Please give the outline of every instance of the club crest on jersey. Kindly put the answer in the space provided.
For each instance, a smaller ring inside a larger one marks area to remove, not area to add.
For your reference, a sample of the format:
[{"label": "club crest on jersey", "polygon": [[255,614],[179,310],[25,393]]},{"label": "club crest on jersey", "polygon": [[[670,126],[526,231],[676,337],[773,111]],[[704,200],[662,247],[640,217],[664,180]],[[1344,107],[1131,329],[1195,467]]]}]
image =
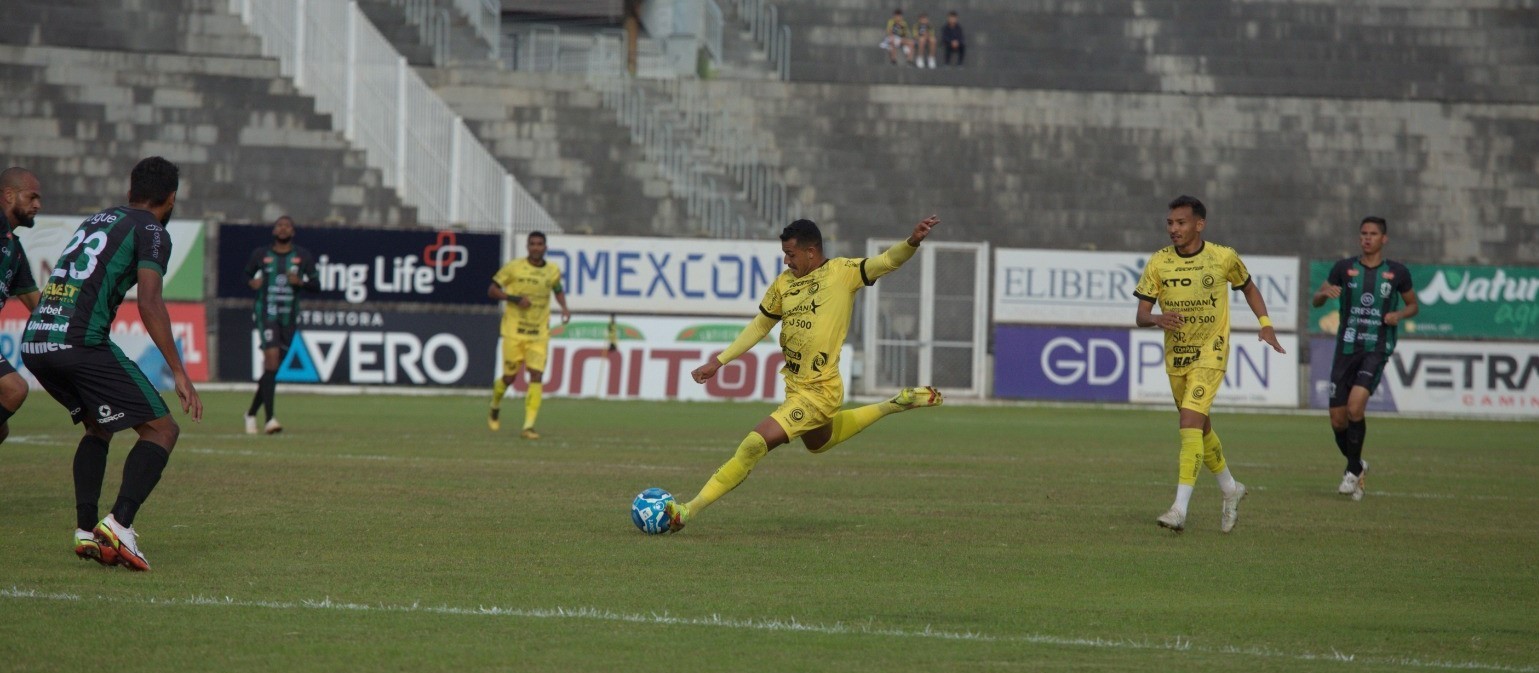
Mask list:
[{"label": "club crest on jersey", "polygon": [[1215,280],[1213,276],[1209,274],[1204,274],[1202,280],[1202,284],[1203,288],[1210,288],[1215,284]]},{"label": "club crest on jersey", "polygon": [[1392,291],[1392,286],[1389,282],[1381,283],[1379,288],[1381,296],[1385,297],[1385,298],[1389,297]]}]

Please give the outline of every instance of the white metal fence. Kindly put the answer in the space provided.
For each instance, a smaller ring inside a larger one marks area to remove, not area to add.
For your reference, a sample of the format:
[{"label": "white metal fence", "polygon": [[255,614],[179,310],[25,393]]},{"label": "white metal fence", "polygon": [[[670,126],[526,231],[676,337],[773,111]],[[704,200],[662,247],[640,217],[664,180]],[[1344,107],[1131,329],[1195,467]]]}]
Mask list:
[{"label": "white metal fence", "polygon": [[460,117],[423,81],[353,3],[330,0],[230,0],[232,8],[262,41],[264,54],[279,59],[281,72],[302,91],[315,98],[318,110],[331,115],[333,126],[364,151],[369,165],[381,171],[384,184],[394,188],[405,203],[417,209],[419,223],[435,226],[462,226],[471,230],[502,231],[512,240],[514,233],[538,229],[557,233],[561,229],[538,203],[473,136]]},{"label": "white metal fence", "polygon": [[790,27],[781,23],[778,7],[763,0],[731,0],[743,24],[743,29],[747,31],[755,43],[766,52],[767,58],[781,80],[790,81],[790,59],[789,55],[792,31]]}]

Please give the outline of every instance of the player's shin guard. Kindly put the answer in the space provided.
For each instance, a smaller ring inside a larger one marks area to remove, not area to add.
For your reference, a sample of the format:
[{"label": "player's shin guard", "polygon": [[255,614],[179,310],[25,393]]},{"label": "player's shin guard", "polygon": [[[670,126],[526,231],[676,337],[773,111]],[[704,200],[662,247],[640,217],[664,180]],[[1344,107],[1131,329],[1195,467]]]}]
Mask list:
[{"label": "player's shin guard", "polygon": [[525,402],[525,416],[523,429],[528,430],[533,428],[535,424],[541,404],[543,384],[540,382],[531,382],[528,386]]},{"label": "player's shin guard", "polygon": [[494,381],[491,408],[500,408],[501,403],[506,393],[508,387],[503,378],[499,377]]},{"label": "player's shin guard", "polygon": [[1363,468],[1361,457],[1366,434],[1366,419],[1349,421],[1347,432],[1347,449],[1346,456],[1348,460],[1348,471],[1355,475],[1361,475]]},{"label": "player's shin guard", "polygon": [[73,469],[77,514],[77,529],[89,531],[94,528],[98,519],[98,507],[107,461],[109,442],[93,435],[86,435],[80,440],[73,462]]},{"label": "player's shin guard", "polygon": [[732,458],[722,465],[702,488],[698,495],[686,505],[691,514],[695,514],[732,490],[745,480],[758,461],[768,453],[767,441],[758,432],[750,432],[740,444]]},{"label": "player's shin guard", "polygon": [[132,523],[138,509],[157,485],[169,457],[169,452],[164,448],[152,442],[141,440],[135,444],[125,462],[122,481],[118,498],[111,512],[116,521],[126,527],[132,527]]},{"label": "player's shin guard", "polygon": [[1185,485],[1195,485],[1197,478],[1199,464],[1203,458],[1204,450],[1202,432],[1201,428],[1181,428],[1179,432],[1180,438],[1180,451],[1178,483]]},{"label": "player's shin guard", "polygon": [[808,449],[813,453],[822,453],[853,437],[888,414],[902,410],[889,401],[838,412],[832,419],[830,437],[824,445],[816,449]]},{"label": "player's shin guard", "polygon": [[1204,463],[1211,473],[1215,475],[1222,492],[1227,495],[1233,492],[1237,486],[1233,477],[1229,471],[1225,460],[1221,441],[1215,432],[1209,432],[1203,436],[1203,459]]}]

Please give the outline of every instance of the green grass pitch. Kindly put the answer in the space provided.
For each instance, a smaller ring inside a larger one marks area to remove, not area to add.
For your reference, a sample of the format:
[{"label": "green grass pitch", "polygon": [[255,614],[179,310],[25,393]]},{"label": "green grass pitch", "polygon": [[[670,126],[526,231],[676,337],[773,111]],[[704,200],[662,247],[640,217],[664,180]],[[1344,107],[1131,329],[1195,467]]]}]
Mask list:
[{"label": "green grass pitch", "polygon": [[[797,444],[772,451],[746,482],[677,535],[643,536],[628,520],[631,497],[652,485],[689,499],[770,407],[762,404],[654,403],[546,400],[537,443],[517,439],[522,401],[509,399],[501,434],[486,429],[483,397],[279,395],[279,415],[289,430],[275,438],[240,434],[247,393],[211,393],[204,423],[188,423],[163,479],[136,523],[154,572],[139,575],[73,558],[71,461],[78,434],[52,399],[34,393],[0,447],[0,671],[56,671],[95,667],[160,671],[505,670],[564,671],[1207,671],[1539,670],[1539,424],[1369,417],[1369,496],[1358,504],[1334,493],[1342,466],[1324,415],[1258,415],[1220,409],[1214,418],[1235,475],[1252,489],[1234,534],[1219,533],[1219,492],[1204,471],[1182,536],[1155,527],[1173,495],[1178,441],[1173,411],[1053,407],[945,407],[891,416],[826,455],[810,456]],[[113,499],[131,432],[113,442],[103,506]]]}]

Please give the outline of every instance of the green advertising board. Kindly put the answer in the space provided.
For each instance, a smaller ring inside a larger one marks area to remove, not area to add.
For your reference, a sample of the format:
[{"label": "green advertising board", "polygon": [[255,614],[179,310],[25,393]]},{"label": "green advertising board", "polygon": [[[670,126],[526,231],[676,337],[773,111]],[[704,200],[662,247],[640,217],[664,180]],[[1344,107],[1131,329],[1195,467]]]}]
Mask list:
[{"label": "green advertising board", "polygon": [[[1480,338],[1515,340],[1539,340],[1539,267],[1513,267],[1414,264],[1408,265],[1420,306],[1419,315],[1403,324],[1401,338],[1429,337]],[[1339,320],[1337,301],[1329,300],[1322,307],[1310,309],[1308,330],[1312,332],[1335,334]],[[1310,296],[1325,282],[1334,261],[1310,261]]]}]

